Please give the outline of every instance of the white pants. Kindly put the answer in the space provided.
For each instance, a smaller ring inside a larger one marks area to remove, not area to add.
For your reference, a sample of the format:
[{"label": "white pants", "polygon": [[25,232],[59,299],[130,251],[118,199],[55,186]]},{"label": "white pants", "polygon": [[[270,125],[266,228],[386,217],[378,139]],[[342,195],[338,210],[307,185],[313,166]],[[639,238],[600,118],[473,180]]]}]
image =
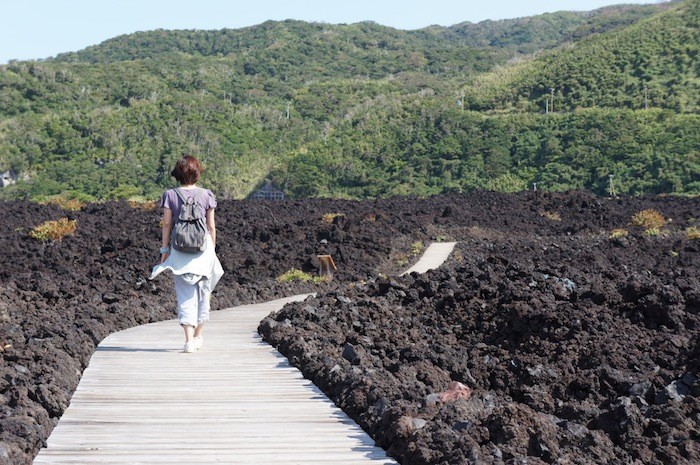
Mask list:
[{"label": "white pants", "polygon": [[209,320],[210,302],[211,293],[204,290],[201,282],[199,283],[190,284],[183,276],[173,275],[178,305],[178,320],[181,325],[197,326],[205,321]]}]

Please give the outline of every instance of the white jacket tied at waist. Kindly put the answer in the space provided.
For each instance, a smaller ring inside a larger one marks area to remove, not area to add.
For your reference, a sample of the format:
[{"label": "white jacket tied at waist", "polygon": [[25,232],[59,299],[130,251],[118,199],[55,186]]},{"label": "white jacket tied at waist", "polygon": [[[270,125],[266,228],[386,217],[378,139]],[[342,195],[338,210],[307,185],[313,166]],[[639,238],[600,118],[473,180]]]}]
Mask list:
[{"label": "white jacket tied at waist", "polygon": [[184,275],[186,274],[199,276],[203,278],[197,279],[204,288],[209,291],[213,290],[224,272],[220,262],[215,252],[215,247],[211,236],[207,234],[207,246],[205,250],[196,254],[179,252],[173,249],[166,261],[153,267],[152,273],[149,279],[153,279],[165,270],[169,270],[176,275]]}]

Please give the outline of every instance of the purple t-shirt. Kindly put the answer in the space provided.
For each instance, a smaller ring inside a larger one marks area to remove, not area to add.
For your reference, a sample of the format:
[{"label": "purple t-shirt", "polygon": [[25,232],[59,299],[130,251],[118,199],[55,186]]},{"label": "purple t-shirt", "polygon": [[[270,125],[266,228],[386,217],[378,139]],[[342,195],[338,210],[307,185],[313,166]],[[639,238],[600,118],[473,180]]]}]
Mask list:
[{"label": "purple t-shirt", "polygon": [[[206,215],[206,211],[210,209],[215,209],[217,205],[216,199],[214,195],[210,190],[201,188],[188,189],[180,188],[185,198],[193,197],[199,191],[200,193],[198,199],[203,209],[203,215]],[[179,216],[182,203],[183,203],[174,189],[168,189],[163,194],[161,202],[161,207],[171,209],[173,216],[173,222],[175,222]]]}]

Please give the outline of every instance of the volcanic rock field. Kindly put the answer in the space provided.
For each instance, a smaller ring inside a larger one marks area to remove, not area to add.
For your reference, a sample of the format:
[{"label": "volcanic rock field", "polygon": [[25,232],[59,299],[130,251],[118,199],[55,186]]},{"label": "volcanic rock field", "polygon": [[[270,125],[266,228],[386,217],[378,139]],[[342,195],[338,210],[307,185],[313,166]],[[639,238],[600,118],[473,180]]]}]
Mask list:
[{"label": "volcanic rock field", "polygon": [[[700,199],[668,196],[605,198],[583,192],[549,193],[540,191],[511,194],[479,192],[422,198],[404,197],[359,202],[338,200],[220,201],[217,211],[217,252],[226,273],[213,296],[212,307],[218,309],[305,292],[316,292],[318,296],[285,307],[262,321],[258,331],[402,464],[700,464]],[[0,464],[29,465],[65,409],[96,346],[106,335],[135,325],[175,318],[174,286],[168,275],[147,281],[160,247],[160,212],[145,205],[116,202],[85,205],[79,212],[22,201],[1,204],[0,244],[3,254],[0,281]],[[443,267],[423,274],[398,275],[418,258],[429,242],[456,241],[457,247]],[[330,254],[338,268],[331,281],[319,283],[281,282],[276,278],[293,268],[317,275],[317,254]],[[78,221],[76,233],[54,242],[41,242],[28,235],[35,225],[62,218]],[[663,217],[662,226],[646,227],[638,220],[651,211]],[[175,338],[182,331],[172,322]]]}]

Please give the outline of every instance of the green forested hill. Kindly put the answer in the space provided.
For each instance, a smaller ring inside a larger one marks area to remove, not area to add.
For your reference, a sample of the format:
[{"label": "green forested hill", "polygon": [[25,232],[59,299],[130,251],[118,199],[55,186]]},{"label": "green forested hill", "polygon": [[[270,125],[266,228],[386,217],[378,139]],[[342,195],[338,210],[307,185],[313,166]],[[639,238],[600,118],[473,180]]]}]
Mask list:
[{"label": "green forested hill", "polygon": [[[154,198],[173,181],[167,176],[175,159],[185,152],[199,156],[207,166],[206,184],[224,197],[244,197],[268,178],[292,196],[372,197],[399,194],[430,194],[452,189],[518,190],[532,187],[556,190],[584,188],[603,193],[612,174],[621,193],[700,193],[697,0],[658,5],[612,7],[585,13],[558,13],[514,20],[400,31],[371,23],[347,25],[310,24],[298,21],[270,22],[246,29],[214,31],[152,31],[117,37],[99,45],[42,62],[14,62],[0,67],[0,171],[11,170],[21,181],[0,191],[0,198],[64,195],[95,199],[141,197]],[[554,87],[554,111],[544,115],[544,99],[550,96]],[[640,103],[640,88],[646,98],[646,111]]]},{"label": "green forested hill", "polygon": [[700,108],[700,79],[698,70],[700,50],[700,20],[697,0],[685,2],[666,12],[644,19],[629,27],[599,35],[594,35],[578,42],[575,47],[566,47],[540,57],[480,76],[465,87],[468,107],[475,110],[491,109],[521,111],[535,111],[546,109],[547,99],[556,111],[572,111],[578,108],[606,107],[639,109],[651,107],[671,109],[678,112],[697,113]]},{"label": "green forested hill", "polygon": [[559,12],[532,17],[493,21],[484,21],[477,24],[467,23],[459,24],[446,29],[461,38],[467,45],[484,47],[489,46],[514,52],[528,54],[547,49],[594,34],[608,32],[634,23],[672,5],[668,3],[659,5],[625,5],[602,8],[591,12]]},{"label": "green forested hill", "polygon": [[[370,22],[347,25],[333,25],[289,20],[281,22],[269,21],[257,26],[235,30],[225,29],[218,31],[185,30],[173,31],[146,31],[117,37],[77,52],[64,53],[56,57],[56,61],[100,63],[151,58],[174,52],[202,56],[255,57],[255,62],[249,64],[259,72],[275,75],[295,75],[289,65],[304,63],[309,55],[327,65],[329,73],[340,73],[345,77],[380,72],[373,69],[379,55],[390,57],[390,66],[396,70],[416,69],[416,61],[408,62],[401,59],[412,53],[423,55],[424,71],[443,72],[448,63],[460,60],[459,54],[445,55],[446,51],[455,51],[464,46],[484,48],[488,46],[504,52],[502,56],[512,56],[513,52],[528,53],[554,47],[564,42],[628,25],[665,9],[667,5],[657,5],[626,5],[603,8],[590,12],[560,12],[532,17],[495,21],[484,21],[477,24],[466,22],[450,27],[435,26],[415,31],[402,31]],[[355,70],[340,61],[354,61]],[[462,65],[453,68],[461,69]]]}]

